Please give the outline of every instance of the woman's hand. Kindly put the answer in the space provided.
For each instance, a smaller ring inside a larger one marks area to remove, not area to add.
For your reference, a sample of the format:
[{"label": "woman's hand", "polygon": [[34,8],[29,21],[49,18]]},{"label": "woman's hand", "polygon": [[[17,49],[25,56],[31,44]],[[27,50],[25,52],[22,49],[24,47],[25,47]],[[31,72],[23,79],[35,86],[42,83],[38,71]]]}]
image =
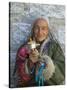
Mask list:
[{"label": "woman's hand", "polygon": [[33,49],[33,51],[32,49],[29,55],[30,60],[34,63],[36,63],[38,61],[39,53],[37,49]]}]

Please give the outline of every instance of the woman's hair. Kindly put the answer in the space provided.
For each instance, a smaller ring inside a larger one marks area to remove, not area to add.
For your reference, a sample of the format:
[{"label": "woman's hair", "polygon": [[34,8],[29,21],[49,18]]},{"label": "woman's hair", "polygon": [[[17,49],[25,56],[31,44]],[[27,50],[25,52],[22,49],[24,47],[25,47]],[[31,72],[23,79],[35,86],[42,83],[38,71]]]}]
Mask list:
[{"label": "woman's hair", "polygon": [[31,36],[32,40],[34,36],[34,29],[36,25],[36,23],[40,20],[46,21],[48,25],[49,28],[49,22],[48,18],[38,18],[35,20],[34,21],[32,25]]}]

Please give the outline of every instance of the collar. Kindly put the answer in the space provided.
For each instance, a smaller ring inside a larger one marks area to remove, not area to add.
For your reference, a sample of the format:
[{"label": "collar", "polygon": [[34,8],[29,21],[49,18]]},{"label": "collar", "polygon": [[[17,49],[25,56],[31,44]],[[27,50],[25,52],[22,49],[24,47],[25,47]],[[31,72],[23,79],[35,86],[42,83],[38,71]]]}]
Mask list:
[{"label": "collar", "polygon": [[46,43],[50,41],[50,40],[49,36],[46,40],[44,40],[42,44],[40,50],[41,55],[43,50],[43,49],[46,44]]}]

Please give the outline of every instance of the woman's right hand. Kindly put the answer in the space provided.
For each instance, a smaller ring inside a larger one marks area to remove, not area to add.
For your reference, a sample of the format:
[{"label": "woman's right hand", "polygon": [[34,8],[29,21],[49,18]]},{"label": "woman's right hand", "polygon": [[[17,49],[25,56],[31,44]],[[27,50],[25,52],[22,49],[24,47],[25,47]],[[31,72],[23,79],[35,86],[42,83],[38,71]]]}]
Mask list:
[{"label": "woman's right hand", "polygon": [[29,59],[34,63],[36,63],[38,61],[39,53],[37,49],[32,49],[29,55]]}]

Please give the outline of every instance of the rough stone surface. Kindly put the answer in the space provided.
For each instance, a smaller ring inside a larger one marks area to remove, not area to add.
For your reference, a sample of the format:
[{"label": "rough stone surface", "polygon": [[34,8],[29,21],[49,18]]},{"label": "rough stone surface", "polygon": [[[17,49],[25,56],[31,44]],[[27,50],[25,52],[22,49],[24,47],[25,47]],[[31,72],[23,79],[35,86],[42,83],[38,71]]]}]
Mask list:
[{"label": "rough stone surface", "polygon": [[10,4],[10,13],[9,11],[10,15],[10,64],[11,80],[11,87],[15,87],[16,85],[17,80],[16,76],[12,76],[13,71],[14,69],[16,58],[16,54],[18,49],[21,45],[25,43],[30,36],[31,35],[31,31],[32,25],[35,19],[40,17],[47,18],[48,18],[49,22],[49,27],[51,31],[54,36],[59,42],[64,52],[65,52],[65,48],[64,50],[65,46],[64,47],[65,43],[65,35],[64,37],[65,33],[65,6],[61,5],[56,5],[40,4],[27,3],[12,2]]}]

